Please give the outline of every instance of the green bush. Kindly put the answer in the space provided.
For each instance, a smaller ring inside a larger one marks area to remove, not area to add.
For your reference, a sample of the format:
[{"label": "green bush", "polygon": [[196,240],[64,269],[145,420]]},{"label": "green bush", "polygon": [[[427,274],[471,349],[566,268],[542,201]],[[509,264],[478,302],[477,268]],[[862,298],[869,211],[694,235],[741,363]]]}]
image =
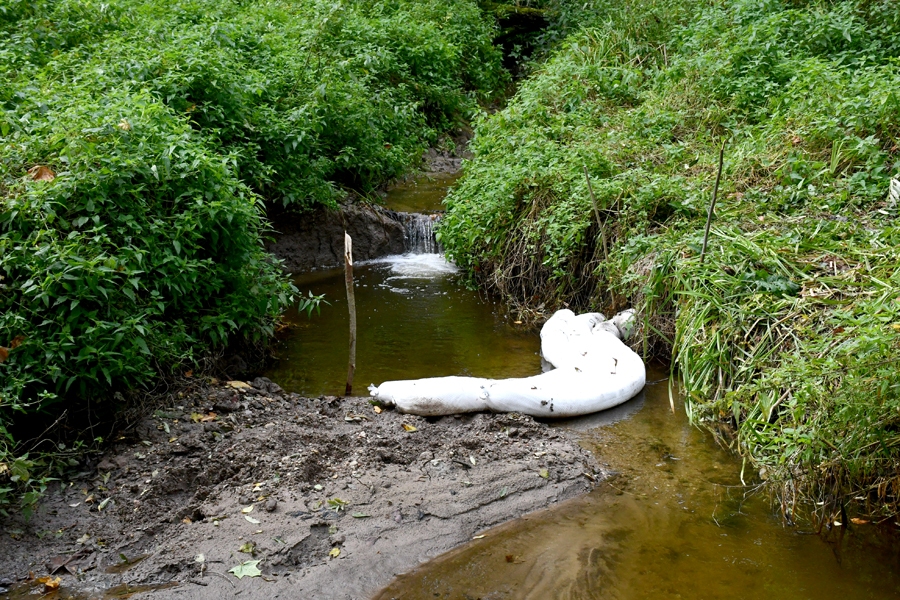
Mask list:
[{"label": "green bush", "polygon": [[[679,0],[635,0],[623,8],[620,3],[600,2],[585,27],[569,35],[548,62],[523,83],[506,109],[479,122],[464,177],[449,197],[440,235],[447,251],[481,283],[525,307],[561,305],[616,311],[630,304],[639,309],[643,323],[642,352],[673,357],[692,416],[698,421],[725,420],[734,427],[736,447],[774,480],[826,498],[866,498],[896,511],[900,486],[898,420],[898,376],[888,360],[898,349],[898,303],[896,206],[887,201],[889,179],[900,171],[900,14],[889,0],[798,1],[754,0],[696,3]],[[719,149],[725,144],[724,178],[706,260],[699,258]],[[583,169],[590,173],[597,208],[593,209]]]},{"label": "green bush", "polygon": [[478,102],[494,97],[507,83],[491,41],[493,26],[473,1],[242,1],[16,0],[0,5],[0,257],[0,510],[16,493],[29,506],[61,455],[27,457],[11,432],[11,423],[53,418],[67,410],[78,412],[90,402],[108,402],[116,392],[140,387],[214,349],[240,340],[265,341],[295,291],[261,243],[268,230],[266,206],[288,206],[298,212],[320,204],[332,204],[349,189],[365,192],[416,165],[424,147],[478,110]]}]

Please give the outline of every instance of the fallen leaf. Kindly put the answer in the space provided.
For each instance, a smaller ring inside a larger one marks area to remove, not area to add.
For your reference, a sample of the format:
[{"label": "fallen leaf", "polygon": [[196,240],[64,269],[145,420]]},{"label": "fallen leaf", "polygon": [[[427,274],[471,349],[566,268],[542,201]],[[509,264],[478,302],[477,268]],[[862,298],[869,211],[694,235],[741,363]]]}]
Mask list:
[{"label": "fallen leaf", "polygon": [[37,579],[37,582],[43,584],[45,593],[55,591],[60,587],[61,579],[60,577],[53,578],[49,576],[45,576]]},{"label": "fallen leaf", "polygon": [[97,508],[98,512],[103,510],[109,503],[111,501],[111,497],[109,497],[100,502]]},{"label": "fallen leaf", "polygon": [[205,555],[202,553],[195,555],[195,563],[204,563],[205,561]]},{"label": "fallen leaf", "polygon": [[835,520],[833,523],[833,524],[835,527],[839,527],[843,526],[842,522]]},{"label": "fallen leaf", "polygon": [[245,515],[244,517],[246,521],[247,521],[252,524],[259,524],[261,521],[252,517],[248,516],[250,515]]},{"label": "fallen leaf", "polygon": [[22,335],[19,335],[14,338],[10,343],[10,349],[15,349],[19,347],[26,339],[26,337]]},{"label": "fallen leaf", "polygon": [[70,507],[74,508],[80,505],[80,502],[75,502],[77,503],[69,504]]},{"label": "fallen leaf", "polygon": [[518,320],[513,322],[515,323],[513,324],[518,324],[516,325],[522,324],[522,321]]},{"label": "fallen leaf", "polygon": [[870,521],[868,520],[856,517],[854,517],[850,519],[851,523],[858,525],[868,524]]},{"label": "fallen leaf", "polygon": [[193,422],[200,422],[200,421],[203,417],[203,415],[199,413],[193,412],[195,413],[191,413],[191,417],[190,417]]},{"label": "fallen leaf", "polygon": [[257,577],[261,576],[261,572],[258,567],[260,560],[252,560],[250,561],[246,561],[234,567],[227,572],[229,572],[234,574],[236,578],[241,579],[246,576],[249,577]]},{"label": "fallen leaf", "polygon": [[184,373],[184,377],[189,378],[191,378],[193,375],[193,371],[191,370],[189,370]]},{"label": "fallen leaf", "polygon": [[417,431],[417,428],[409,424],[403,422],[402,427],[403,429],[408,432],[413,432]]},{"label": "fallen leaf", "polygon": [[317,491],[321,491],[323,488],[323,486],[319,484],[316,484],[312,487]]},{"label": "fallen leaf", "polygon": [[470,455],[469,459],[472,465],[474,466],[477,464],[476,461],[475,457],[472,455]]},{"label": "fallen leaf", "polygon": [[549,471],[546,469],[542,469],[539,471],[539,475],[543,478],[548,479],[549,477]]},{"label": "fallen leaf", "polygon": [[90,535],[86,533],[80,538],[77,541],[78,544],[83,545],[87,543],[90,539]]},{"label": "fallen leaf", "polygon": [[8,358],[9,354],[9,349],[5,347],[0,346],[0,363],[1,363],[5,362]]},{"label": "fallen leaf", "polygon": [[329,557],[332,558],[337,558],[340,554],[341,552],[339,548],[335,547],[329,553]]},{"label": "fallen leaf", "polygon": [[241,509],[241,513],[247,514],[251,513],[254,509],[254,505],[250,505]]},{"label": "fallen leaf", "polygon": [[381,414],[382,412],[382,408],[379,406],[375,406],[374,405],[373,410],[376,414]]},{"label": "fallen leaf", "polygon": [[28,173],[34,181],[51,181],[55,179],[56,175],[48,166],[37,165],[28,170]]},{"label": "fallen leaf", "polygon": [[244,382],[240,381],[228,381],[225,385],[234,389],[252,389],[252,386]]},{"label": "fallen leaf", "polygon": [[355,513],[354,512],[351,516],[354,518],[367,518],[371,516],[371,515],[359,512]]},{"label": "fallen leaf", "polygon": [[200,418],[200,422],[210,422],[216,420],[217,416],[217,414],[213,412],[209,412],[207,415],[203,416]]},{"label": "fallen leaf", "polygon": [[327,503],[330,509],[334,510],[336,512],[342,511],[350,503],[339,498],[334,498],[332,499],[328,499]]},{"label": "fallen leaf", "polygon": [[121,129],[123,131],[129,131],[133,128],[132,127],[128,121],[124,118],[122,118],[118,124],[117,127]]},{"label": "fallen leaf", "polygon": [[254,542],[247,542],[239,548],[239,552],[243,553],[252,554],[254,553],[256,545]]},{"label": "fallen leaf", "polygon": [[473,540],[482,539],[486,537],[486,535],[477,535],[472,537]]},{"label": "fallen leaf", "polygon": [[185,524],[192,524],[192,520],[188,517],[185,517],[181,522]]}]

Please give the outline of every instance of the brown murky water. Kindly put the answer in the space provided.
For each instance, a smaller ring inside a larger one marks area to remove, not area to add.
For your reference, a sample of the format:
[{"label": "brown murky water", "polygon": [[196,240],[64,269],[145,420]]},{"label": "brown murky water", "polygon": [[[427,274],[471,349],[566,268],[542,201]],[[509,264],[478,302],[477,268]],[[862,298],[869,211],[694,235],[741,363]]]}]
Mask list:
[{"label": "brown murky water", "polygon": [[431,173],[420,175],[408,181],[393,187],[389,190],[386,200],[386,206],[393,210],[412,213],[430,213],[443,210],[442,202],[448,190],[460,177],[462,173]]},{"label": "brown murky water", "polygon": [[611,412],[568,423],[586,431],[587,441],[618,474],[588,496],[483,533],[485,537],[427,563],[415,571],[397,578],[376,599],[604,599],[834,599],[849,600],[900,598],[900,545],[895,535],[877,532],[873,526],[860,526],[816,536],[806,530],[784,527],[764,494],[752,494],[739,481],[741,462],[715,445],[709,435],[689,425],[677,398],[675,415],[671,412],[666,381],[647,387],[643,396]]},{"label": "brown murky water", "polygon": [[[840,528],[819,536],[783,524],[764,494],[752,494],[740,482],[741,461],[716,445],[708,434],[689,425],[678,397],[672,414],[665,373],[655,372],[648,380],[662,379],[636,399],[611,411],[556,425],[580,428],[603,462],[619,474],[590,495],[483,533],[485,537],[440,557],[395,580],[377,598],[469,600],[532,599],[780,599],[795,600],[900,598],[900,539],[870,526]],[[510,322],[502,308],[459,286],[452,266],[436,255],[395,257],[356,268],[359,319],[359,347],[355,392],[386,380],[460,374],[493,377],[527,376],[540,372],[538,334]],[[303,314],[290,317],[297,325],[278,349],[282,360],[269,376],[290,390],[312,395],[342,393],[346,374],[348,321],[341,273],[337,270],[297,278],[300,289],[325,294],[331,305],[309,321]],[[437,208],[447,183],[406,184],[389,195],[388,207],[421,212]]]}]

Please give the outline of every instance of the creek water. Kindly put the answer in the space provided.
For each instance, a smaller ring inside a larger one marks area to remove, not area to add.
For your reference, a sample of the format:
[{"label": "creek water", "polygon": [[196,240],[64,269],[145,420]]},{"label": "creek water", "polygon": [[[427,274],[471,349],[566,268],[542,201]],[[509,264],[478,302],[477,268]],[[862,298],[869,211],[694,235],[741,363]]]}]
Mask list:
[{"label": "creek water", "polygon": [[[488,531],[480,538],[397,578],[376,597],[380,599],[583,599],[704,598],[867,599],[900,598],[900,540],[871,525],[838,527],[817,535],[800,527],[786,527],[764,494],[751,494],[740,482],[741,461],[716,445],[710,435],[689,425],[675,389],[673,414],[665,373],[650,371],[650,384],[640,396],[615,410],[553,425],[581,430],[585,442],[616,475],[588,495]],[[365,394],[365,386],[387,380],[461,374],[488,377],[519,377],[540,373],[539,336],[508,318],[502,307],[459,285],[455,267],[436,254],[406,254],[355,266],[358,319],[358,349],[354,393]],[[343,394],[347,368],[348,320],[342,271],[324,271],[296,277],[298,288],[325,295],[329,303],[310,319],[297,313],[287,317],[293,325],[276,350],[282,360],[267,374],[288,390],[308,395]],[[388,195],[388,208],[426,213],[437,209],[449,179],[435,187],[434,182],[406,184]]]}]

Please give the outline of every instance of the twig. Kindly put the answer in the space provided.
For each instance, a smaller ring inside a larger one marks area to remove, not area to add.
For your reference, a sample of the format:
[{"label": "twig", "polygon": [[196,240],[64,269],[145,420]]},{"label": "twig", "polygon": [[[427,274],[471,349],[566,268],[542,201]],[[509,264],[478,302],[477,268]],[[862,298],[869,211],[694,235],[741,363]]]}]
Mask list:
[{"label": "twig", "polygon": [[592,204],[594,214],[600,231],[604,256],[604,260],[608,260],[608,250],[605,230],[602,223],[594,194],[586,165],[583,165],[583,169],[586,179]]},{"label": "twig", "polygon": [[701,266],[704,262],[711,222],[715,206],[723,168],[724,150],[725,146],[724,141],[720,148],[718,168],[718,171],[715,183],[714,190],[708,212],[700,259]]}]

